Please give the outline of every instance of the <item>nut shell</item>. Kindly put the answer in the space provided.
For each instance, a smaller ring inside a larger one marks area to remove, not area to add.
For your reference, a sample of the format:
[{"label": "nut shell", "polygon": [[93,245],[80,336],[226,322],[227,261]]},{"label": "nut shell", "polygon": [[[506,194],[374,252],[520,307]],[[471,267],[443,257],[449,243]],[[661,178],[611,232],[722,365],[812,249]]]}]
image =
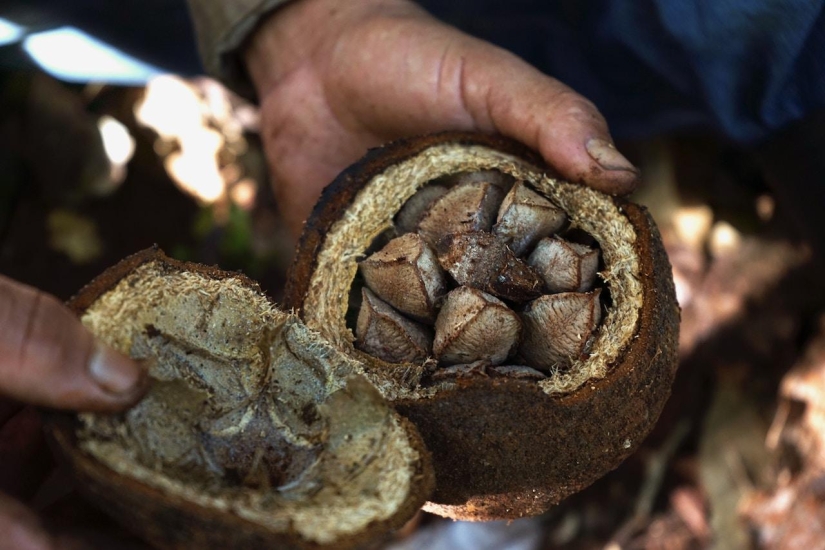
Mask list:
[{"label": "nut shell", "polygon": [[[153,294],[153,300],[144,299],[144,273],[173,278],[183,274],[196,284],[185,288],[174,287],[170,301],[187,294],[193,304],[212,291],[198,285],[200,281],[219,284],[218,300],[202,319],[214,322],[203,334],[225,334],[229,340],[220,340],[215,346],[233,345],[232,336],[247,335],[265,334],[272,337],[260,350],[269,369],[258,387],[272,380],[298,392],[301,381],[290,382],[290,373],[300,361],[309,361],[307,373],[316,372],[336,389],[322,391],[311,417],[297,422],[316,422],[328,418],[319,437],[324,450],[301,476],[314,484],[302,487],[302,479],[288,486],[250,485],[231,476],[203,482],[199,479],[176,478],[163,466],[130,462],[132,450],[120,455],[107,439],[95,440],[94,426],[127,421],[166,381],[156,380],[147,397],[119,421],[113,417],[49,413],[46,429],[57,454],[70,465],[79,481],[78,489],[130,530],[160,548],[353,548],[374,544],[411,519],[434,486],[430,457],[413,425],[390,410],[378,393],[362,378],[346,367],[349,362],[295,319],[274,307],[253,282],[239,274],[223,272],[215,268],[170,260],[155,248],[133,255],[102,274],[68,303],[79,316],[103,307],[109,297],[134,299],[141,309],[161,308],[163,318],[187,315],[178,308],[166,309],[165,293]],[[382,477],[370,469],[378,462],[382,473],[404,471],[404,489],[390,501],[366,493]],[[230,311],[229,316],[220,318],[221,308],[234,307],[233,292],[240,296],[252,296],[265,313],[252,308]],[[234,452],[255,448],[256,428],[248,431],[241,427]],[[377,502],[393,502],[373,516],[357,503],[373,498]],[[258,318],[277,320],[277,327],[264,323],[262,334],[254,330]],[[251,325],[220,325],[225,320],[243,319],[248,312]],[[373,449],[367,461],[357,446]],[[295,429],[286,413],[286,431]],[[330,359],[333,371],[325,370],[326,359]],[[93,329],[101,326],[83,316]],[[323,525],[331,527],[330,533],[322,533]],[[347,482],[358,488],[348,492]],[[290,431],[289,438],[301,437]],[[360,422],[369,424],[362,431]]]},{"label": "nut shell", "polygon": [[[644,207],[547,176],[548,170],[534,153],[505,138],[478,134],[448,133],[400,141],[372,151],[344,172],[325,190],[305,228],[286,291],[286,306],[296,309],[303,320],[345,353],[358,357],[369,380],[394,404],[398,411],[416,424],[433,456],[438,489],[424,509],[452,518],[468,520],[515,518],[541,513],[565,497],[584,488],[621,463],[651,430],[670,392],[676,368],[679,315],[670,268],[657,228]],[[609,305],[588,359],[542,381],[488,375],[484,369],[475,369],[454,378],[430,377],[426,365],[389,365],[352,349],[350,331],[345,324],[346,301],[341,300],[353,282],[356,266],[340,259],[357,257],[379,233],[389,227],[396,212],[415,191],[429,181],[456,172],[497,169],[528,182],[565,211],[574,227],[590,232],[601,245],[605,268],[602,274]]]}]

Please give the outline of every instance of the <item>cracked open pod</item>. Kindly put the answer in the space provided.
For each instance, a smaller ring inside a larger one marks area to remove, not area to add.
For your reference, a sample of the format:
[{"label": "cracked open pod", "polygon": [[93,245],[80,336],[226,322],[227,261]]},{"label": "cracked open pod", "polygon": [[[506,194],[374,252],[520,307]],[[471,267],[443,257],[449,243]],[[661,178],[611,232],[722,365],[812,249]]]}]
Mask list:
[{"label": "cracked open pod", "polygon": [[144,399],[123,415],[53,415],[48,428],[57,449],[67,458],[80,480],[79,488],[128,529],[162,548],[347,548],[372,544],[411,518],[432,491],[433,477],[428,455],[414,426],[394,412],[359,372],[363,368],[291,316],[277,309],[253,283],[241,275],[171,260],[155,249],[130,257],[102,274],[69,303],[96,337],[149,365],[152,385]]},{"label": "cracked open pod", "polygon": [[[536,155],[509,140],[482,135],[449,133],[397,142],[371,152],[344,172],[325,191],[306,226],[288,282],[285,306],[295,309],[307,326],[357,363],[357,368],[420,432],[433,456],[437,489],[424,509],[456,519],[485,520],[535,515],[601,477],[631,454],[651,429],[669,395],[675,372],[679,315],[670,268],[658,231],[644,207],[554,178]],[[435,274],[434,256],[443,272]],[[405,317],[407,311],[425,312]]]}]

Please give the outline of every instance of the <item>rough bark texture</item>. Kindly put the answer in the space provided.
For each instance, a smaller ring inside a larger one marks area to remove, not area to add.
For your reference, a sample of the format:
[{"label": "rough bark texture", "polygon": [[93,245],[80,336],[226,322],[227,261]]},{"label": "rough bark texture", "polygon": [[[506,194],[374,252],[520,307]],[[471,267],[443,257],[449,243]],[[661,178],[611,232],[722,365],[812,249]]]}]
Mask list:
[{"label": "rough bark texture", "polygon": [[481,520],[522,517],[541,513],[564,498],[584,488],[618,465],[633,452],[655,423],[669,395],[676,369],[678,313],[672,299],[672,282],[669,278],[653,275],[670,266],[648,214],[639,207],[627,207],[626,212],[637,227],[650,229],[650,237],[639,243],[644,272],[651,284],[645,288],[645,302],[637,332],[637,339],[605,379],[591,382],[570,395],[561,397],[550,396],[540,390],[534,382],[482,377],[463,379],[455,389],[441,391],[429,400],[403,400],[395,403],[398,410],[418,426],[435,461],[437,490],[426,510],[462,520]]}]

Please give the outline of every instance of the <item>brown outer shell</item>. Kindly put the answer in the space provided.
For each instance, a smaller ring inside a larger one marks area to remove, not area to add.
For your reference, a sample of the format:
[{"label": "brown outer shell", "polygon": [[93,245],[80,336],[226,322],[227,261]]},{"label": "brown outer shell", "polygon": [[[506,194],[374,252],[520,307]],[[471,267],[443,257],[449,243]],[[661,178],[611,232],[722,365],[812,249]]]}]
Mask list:
[{"label": "brown outer shell", "polygon": [[[639,257],[644,299],[634,337],[603,379],[587,381],[580,389],[563,396],[549,396],[531,381],[475,376],[458,380],[458,388],[441,390],[428,399],[407,399],[394,402],[398,411],[415,423],[433,455],[437,486],[435,495],[425,509],[454,519],[471,520],[508,519],[540,514],[564,498],[588,486],[627,458],[653,427],[670,393],[677,365],[679,314],[669,262],[655,223],[643,207],[614,198],[636,231],[635,249]],[[330,227],[342,216],[360,189],[384,170],[437,144],[456,143],[487,146],[520,157],[538,166],[543,166],[534,153],[505,138],[478,134],[446,133],[392,143],[384,148],[372,151],[340,175],[324,192],[304,230],[286,291],[285,305],[300,311],[315,266],[315,258]],[[368,367],[374,369],[379,362],[368,361]]]},{"label": "brown outer shell", "polygon": [[[240,548],[249,549],[282,548],[303,550],[329,548],[342,549],[372,547],[388,537],[391,532],[403,526],[419,509],[433,489],[434,481],[428,452],[415,427],[402,417],[401,424],[408,434],[408,440],[421,457],[411,485],[414,489],[396,513],[386,520],[372,523],[362,532],[339,539],[329,545],[322,545],[305,540],[296,531],[276,532],[227,512],[206,508],[136,480],[120,475],[79,448],[76,433],[79,423],[75,415],[49,411],[45,428],[53,450],[69,464],[77,480],[77,485],[82,494],[129,530],[158,547],[174,549],[195,548]],[[159,248],[153,247],[130,256],[107,270],[86,286],[66,304],[79,316],[104,293],[116,286],[119,281],[146,262],[159,261],[171,268],[193,272],[215,279],[235,278],[260,293],[258,284],[239,273],[229,273],[213,267],[179,261],[166,257]]]}]

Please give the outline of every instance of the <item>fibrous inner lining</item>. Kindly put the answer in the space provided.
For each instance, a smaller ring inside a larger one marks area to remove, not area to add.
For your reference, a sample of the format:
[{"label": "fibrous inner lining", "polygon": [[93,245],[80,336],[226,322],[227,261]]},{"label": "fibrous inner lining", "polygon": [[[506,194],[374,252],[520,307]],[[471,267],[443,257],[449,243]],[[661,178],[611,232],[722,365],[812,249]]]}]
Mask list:
[{"label": "fibrous inner lining", "polygon": [[421,459],[409,445],[407,435],[378,393],[362,378],[354,376],[354,364],[295,319],[275,309],[261,293],[232,278],[216,279],[152,262],[138,268],[90,306],[81,320],[97,337],[149,365],[153,384],[146,398],[125,414],[112,416],[84,414],[79,446],[115,471],[206,507],[227,510],[277,531],[295,529],[307,539],[325,544],[360,530],[373,521],[389,518],[409,495],[411,470]]}]

